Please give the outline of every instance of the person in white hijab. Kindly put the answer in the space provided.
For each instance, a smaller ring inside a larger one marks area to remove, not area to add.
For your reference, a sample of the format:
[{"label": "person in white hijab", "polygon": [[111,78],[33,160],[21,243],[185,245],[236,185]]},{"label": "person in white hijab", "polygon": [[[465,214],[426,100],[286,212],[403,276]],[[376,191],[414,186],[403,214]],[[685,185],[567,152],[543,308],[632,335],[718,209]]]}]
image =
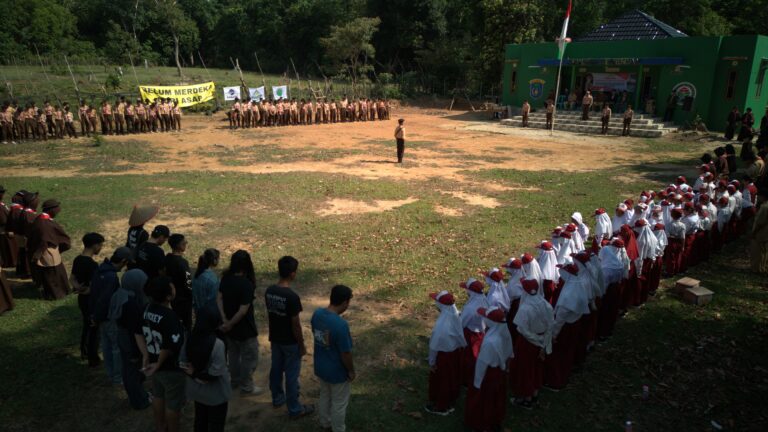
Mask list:
[{"label": "person in white hijab", "polygon": [[517,336],[517,334],[513,321],[519,307],[521,298],[524,294],[521,282],[523,277],[522,260],[515,258],[511,258],[507,263],[502,265],[506,270],[509,275],[509,279],[506,286],[507,294],[510,300],[510,308],[507,315],[507,321],[510,332],[514,340]]},{"label": "person in white hijab", "polygon": [[571,233],[564,231],[559,236],[564,240],[557,254],[557,261],[559,265],[564,265],[572,263],[571,254],[575,252],[575,247],[573,246],[572,237]]},{"label": "person in white hijab", "polygon": [[589,237],[590,231],[589,227],[584,223],[582,214],[579,212],[574,212],[571,216],[571,220],[577,225],[578,231],[583,241],[587,241]]},{"label": "person in white hijab", "polygon": [[[523,271],[524,277],[537,280],[542,287],[543,281],[543,277],[541,269],[539,264],[535,258],[529,253],[523,253],[520,258],[522,262]],[[543,296],[543,293],[540,294]]]},{"label": "person in white hijab", "polygon": [[603,239],[610,239],[614,231],[612,225],[612,221],[604,208],[597,208],[594,213],[596,222],[595,229],[594,240],[596,244],[593,246],[599,247]]},{"label": "person in white hijab", "polygon": [[455,403],[459,396],[462,382],[462,359],[463,351],[467,344],[464,335],[460,317],[452,294],[445,290],[438,293],[430,294],[440,312],[432,332],[429,345],[429,385],[428,390],[429,402],[425,409],[428,413],[444,416],[453,412]]},{"label": "person in white hijab", "polygon": [[713,223],[713,220],[705,207],[700,204],[696,206],[699,217],[699,229],[696,234],[696,239],[694,242],[694,246],[698,252],[698,257],[700,262],[705,262],[709,260],[711,252],[711,239],[710,234]]},{"label": "person in white hijab", "polygon": [[551,305],[538,295],[540,288],[536,280],[530,279],[522,279],[522,285],[525,293],[522,299],[518,313],[514,319],[520,335],[515,341],[515,367],[511,372],[512,392],[515,398],[513,402],[527,409],[531,409],[539,391],[543,384],[546,355],[552,353],[552,335],[554,324],[554,313]]},{"label": "person in white hijab", "polygon": [[505,321],[507,313],[499,308],[493,308],[485,309],[481,308],[475,312],[484,319],[488,329],[479,352],[473,381],[467,392],[465,412],[465,427],[474,431],[493,431],[500,430],[506,413],[509,361],[514,357],[512,339]]},{"label": "person in white hijab", "polygon": [[575,362],[580,365],[585,360],[587,352],[591,350],[595,342],[597,333],[598,317],[597,300],[600,295],[600,288],[596,276],[592,274],[588,267],[590,257],[588,252],[581,252],[573,255],[573,261],[578,269],[578,273],[577,277],[581,282],[589,302],[589,314],[582,316],[582,323],[581,340],[577,346]]},{"label": "person in white hijab", "polygon": [[625,225],[631,220],[631,216],[628,209],[626,204],[620,203],[616,208],[612,222],[613,234],[615,235],[619,233],[621,226]]},{"label": "person in white hijab", "polygon": [[566,226],[565,231],[571,234],[571,238],[572,252],[579,252],[584,250],[584,240],[579,232],[577,224],[571,223]]},{"label": "person in white hijab", "polygon": [[666,226],[672,223],[672,219],[671,212],[674,207],[670,199],[663,199],[660,203],[662,210],[662,218],[663,222]]},{"label": "person in white hijab", "polygon": [[510,310],[511,301],[507,292],[503,277],[504,277],[503,272],[495,267],[487,271],[482,273],[489,288],[487,296],[487,300],[489,307],[497,306],[503,309],[507,312]]},{"label": "person in white hijab", "polygon": [[554,390],[559,390],[566,386],[572,370],[576,347],[581,339],[580,331],[582,327],[581,318],[590,312],[588,297],[581,281],[577,278],[578,269],[574,264],[562,266],[560,273],[562,284],[560,296],[554,310],[555,317],[553,328],[553,345],[552,354],[546,359],[545,386]]},{"label": "person in white hijab", "polygon": [[640,287],[638,298],[634,299],[635,306],[643,305],[647,300],[650,290],[650,285],[653,275],[653,267],[657,257],[658,249],[658,242],[649,225],[645,219],[636,221],[634,228],[639,256],[636,260],[637,277],[639,281]]},{"label": "person in white hijab", "polygon": [[717,216],[717,223],[713,225],[711,232],[712,240],[712,251],[719,251],[725,243],[729,240],[730,232],[730,222],[732,214],[731,212],[729,198],[728,196],[721,196],[718,201]]},{"label": "person in white hijab", "polygon": [[[658,223],[652,226],[652,230],[657,240],[657,245],[656,256],[649,285],[649,295],[654,296],[660,284],[665,253],[668,242],[664,224]],[[707,244],[709,241],[708,237],[709,233],[707,230]]]},{"label": "person in white hijab", "polygon": [[616,238],[601,249],[599,255],[602,270],[606,289],[601,306],[598,327],[598,337],[602,339],[608,338],[612,335],[615,324],[618,318],[621,300],[623,294],[624,282],[629,276],[630,266],[630,260],[627,254],[623,240]]},{"label": "person in white hijab", "polygon": [[559,251],[565,239],[560,236],[563,231],[562,227],[558,226],[552,231],[551,236],[551,242],[556,255]]},{"label": "person in white hijab", "polygon": [[541,268],[542,281],[538,293],[544,297],[550,304],[554,305],[557,299],[557,287],[559,280],[558,262],[554,250],[553,246],[550,242],[542,241],[537,247],[540,251],[538,259],[540,270]]},{"label": "person in white hijab", "polygon": [[464,352],[464,366],[463,383],[467,386],[471,385],[474,375],[475,364],[486,329],[484,320],[477,315],[476,311],[480,308],[488,308],[487,298],[484,294],[484,287],[483,283],[473,278],[469,278],[466,282],[462,282],[459,286],[465,289],[469,297],[462,310],[460,316],[463,331],[467,347]]}]

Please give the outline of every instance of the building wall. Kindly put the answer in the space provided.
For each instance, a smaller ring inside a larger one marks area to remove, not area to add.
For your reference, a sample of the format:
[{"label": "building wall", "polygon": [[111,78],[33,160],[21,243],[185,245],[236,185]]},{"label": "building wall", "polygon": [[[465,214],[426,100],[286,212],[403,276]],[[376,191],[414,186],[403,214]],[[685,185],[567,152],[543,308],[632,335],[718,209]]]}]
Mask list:
[{"label": "building wall", "polygon": [[[731,37],[699,37],[675,38],[652,41],[623,41],[571,43],[566,47],[565,58],[576,59],[603,58],[657,58],[662,57],[683,58],[683,65],[658,65],[564,66],[564,75],[567,68],[571,68],[571,73],[608,72],[630,72],[638,75],[638,92],[644,76],[652,76],[651,94],[656,102],[654,115],[663,116],[672,90],[680,84],[695,88],[696,96],[689,112],[678,104],[673,117],[676,124],[692,121],[698,114],[712,130],[723,130],[726,114],[733,104],[743,109],[749,105],[762,116],[762,109],[768,102],[768,87],[763,91],[760,97],[755,96],[757,88],[756,82],[762,57],[768,57],[768,38],[760,36],[735,36]],[[538,67],[538,60],[556,58],[557,48],[555,43],[511,45],[506,46],[506,58],[503,79],[503,100],[506,105],[519,106],[528,98],[534,108],[542,107],[548,95],[555,90],[557,66]],[[733,97],[726,100],[726,90],[729,74],[733,69],[737,74]],[[539,98],[533,98],[530,93],[531,80],[543,80],[543,90]],[[512,87],[512,77],[516,70],[516,86]],[[563,82],[560,89],[569,88],[570,82]],[[743,58],[736,61],[722,59],[732,57]],[[644,110],[642,105],[635,110]]]}]

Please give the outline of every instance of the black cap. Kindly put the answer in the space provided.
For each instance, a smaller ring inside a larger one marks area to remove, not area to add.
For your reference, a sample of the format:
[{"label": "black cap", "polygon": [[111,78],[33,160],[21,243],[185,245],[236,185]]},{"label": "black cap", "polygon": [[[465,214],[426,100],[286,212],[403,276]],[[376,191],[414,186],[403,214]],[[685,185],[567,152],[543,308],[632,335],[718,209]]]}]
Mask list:
[{"label": "black cap", "polygon": [[161,237],[159,236],[169,237],[171,233],[169,228],[167,226],[163,225],[157,225],[153,230],[151,234],[153,238],[154,237]]}]

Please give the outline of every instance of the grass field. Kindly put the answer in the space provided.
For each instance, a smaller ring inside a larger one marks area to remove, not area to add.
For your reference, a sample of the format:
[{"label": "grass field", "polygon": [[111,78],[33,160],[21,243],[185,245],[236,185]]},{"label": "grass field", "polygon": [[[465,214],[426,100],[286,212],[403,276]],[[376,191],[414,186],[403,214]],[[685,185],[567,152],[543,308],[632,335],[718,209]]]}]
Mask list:
[{"label": "grass field", "polygon": [[[435,418],[421,414],[426,397],[428,336],[436,314],[426,294],[441,289],[453,289],[464,302],[457,282],[528,250],[577,209],[587,216],[596,207],[609,207],[648,188],[658,189],[679,174],[691,175],[698,156],[712,144],[667,139],[654,141],[590,138],[508,130],[477,131],[494,125],[413,111],[405,113],[413,139],[402,168],[391,164],[391,122],[351,127],[342,125],[234,132],[220,130],[214,119],[197,117],[182,134],[39,143],[0,147],[1,182],[9,191],[24,188],[59,198],[65,207],[59,219],[75,240],[91,229],[104,233],[111,249],[124,240],[128,212],[134,202],[156,202],[163,207],[157,220],[188,236],[190,263],[207,247],[219,247],[227,259],[236,248],[250,250],[257,268],[259,294],[275,277],[276,259],[288,253],[301,260],[298,288],[305,305],[305,329],[310,311],[325,304],[329,288],[338,282],[351,286],[356,293],[348,317],[353,333],[358,374],[347,419],[350,431],[462,431],[462,406],[451,417]],[[636,423],[636,431],[712,430],[711,420],[730,431],[763,431],[768,427],[764,401],[768,393],[768,298],[765,279],[749,273],[744,245],[732,244],[721,256],[688,272],[716,293],[714,302],[702,309],[686,305],[664,289],[643,308],[631,312],[619,323],[615,337],[599,346],[564,392],[542,392],[540,407],[531,412],[509,408],[505,428],[514,431],[618,431],[627,419]],[[78,356],[80,316],[74,296],[58,302],[43,302],[31,286],[14,283],[18,309],[0,318],[0,429],[12,431],[151,431],[150,413],[130,411],[121,388],[108,386],[102,370],[89,370]],[[231,402],[228,430],[314,430],[313,419],[290,422],[263,397]],[[303,364],[302,396],[311,402],[317,395],[310,356]],[[262,334],[262,360],[255,379],[265,386],[269,352]],[[265,331],[266,320],[261,296],[257,296],[257,324]],[[184,430],[191,430],[192,407],[185,409]],[[651,399],[643,402],[640,387],[650,385]]]}]

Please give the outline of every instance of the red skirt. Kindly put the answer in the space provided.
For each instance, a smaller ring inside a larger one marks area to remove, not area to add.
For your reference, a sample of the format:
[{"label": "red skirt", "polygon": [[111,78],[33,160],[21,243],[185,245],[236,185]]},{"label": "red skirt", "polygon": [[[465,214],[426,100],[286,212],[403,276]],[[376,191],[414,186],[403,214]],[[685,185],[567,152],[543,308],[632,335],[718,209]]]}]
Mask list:
[{"label": "red skirt", "polygon": [[619,312],[619,306],[623,283],[623,282],[619,283],[615,283],[608,286],[602,300],[601,306],[598,311],[598,337],[605,338],[611,336],[617,320]]},{"label": "red skirt", "polygon": [[681,272],[685,272],[690,267],[695,266],[695,256],[696,252],[694,247],[696,238],[696,233],[690,235],[686,235],[682,257],[681,262]]},{"label": "red skirt", "polygon": [[568,323],[563,326],[557,338],[553,343],[553,349],[551,354],[546,358],[545,365],[545,373],[544,382],[550,387],[558,389],[564,388],[567,384],[573,367],[574,357],[574,350],[578,342],[581,325],[581,320],[572,323]]},{"label": "red skirt", "polygon": [[513,395],[518,398],[528,398],[533,397],[543,384],[544,374],[544,361],[539,358],[541,348],[531,343],[525,337],[519,337],[514,346],[514,366],[510,371],[510,380]]},{"label": "red skirt", "polygon": [[460,348],[451,352],[439,352],[437,356],[435,367],[435,371],[430,371],[429,376],[428,387],[429,400],[437,410],[443,411],[453,407],[459,396],[462,380],[462,368],[461,370],[462,358],[464,349]]},{"label": "red skirt", "polygon": [[661,277],[663,265],[663,256],[661,257],[657,257],[655,260],[650,273],[649,284],[649,294],[652,294],[656,292],[660,284]]},{"label": "red skirt", "polygon": [[578,322],[580,326],[578,329],[577,340],[574,350],[574,364],[579,366],[583,364],[586,358],[587,352],[587,347],[592,340],[594,340],[594,333],[593,329],[596,322],[596,313],[593,312],[582,316]]},{"label": "red skirt", "polygon": [[697,263],[705,262],[709,260],[711,252],[711,246],[710,231],[702,231],[697,232],[696,236],[696,240],[694,243],[694,247],[696,251],[698,260]]},{"label": "red skirt", "polygon": [[643,261],[643,265],[641,274],[638,278],[639,288],[638,294],[635,298],[634,306],[638,306],[645,303],[648,299],[649,293],[651,291],[650,286],[653,276],[652,274],[654,265],[654,259],[647,258]]},{"label": "red skirt", "polygon": [[680,273],[683,248],[684,247],[683,240],[678,238],[669,238],[668,242],[669,242],[665,252],[665,261],[664,265],[666,274],[672,276]]},{"label": "red skirt", "polygon": [[507,372],[497,367],[487,369],[480,389],[475,388],[474,385],[470,385],[466,396],[465,415],[465,426],[474,431],[494,431],[500,429],[506,413],[507,397]]},{"label": "red skirt", "polygon": [[474,380],[475,365],[476,361],[484,335],[484,333],[476,333],[464,328],[464,334],[467,346],[464,350],[462,369],[464,371],[463,378],[464,386],[471,387]]},{"label": "red skirt", "polygon": [[639,279],[638,281],[636,266],[634,260],[630,264],[629,277],[625,280],[624,289],[621,297],[620,310],[625,310],[634,304],[634,300],[639,294]]}]

